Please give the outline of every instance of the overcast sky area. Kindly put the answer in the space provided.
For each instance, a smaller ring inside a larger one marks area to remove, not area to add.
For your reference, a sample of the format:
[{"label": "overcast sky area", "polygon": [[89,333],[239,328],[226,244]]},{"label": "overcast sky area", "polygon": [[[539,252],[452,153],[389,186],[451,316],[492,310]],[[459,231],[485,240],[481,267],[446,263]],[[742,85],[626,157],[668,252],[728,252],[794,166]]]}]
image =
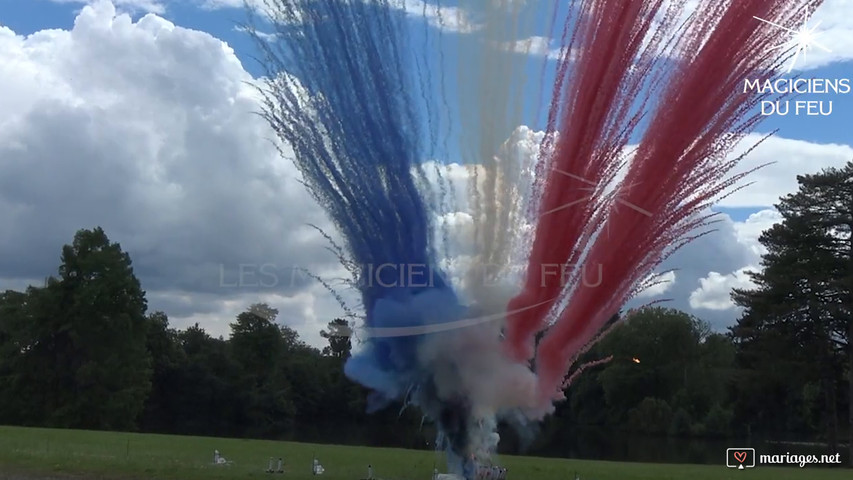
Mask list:
[{"label": "overcast sky area", "polygon": [[[304,340],[320,346],[319,329],[342,312],[333,295],[299,270],[334,275],[338,263],[310,222],[329,229],[323,213],[298,184],[298,174],[289,161],[280,157],[270,141],[274,136],[257,112],[257,96],[249,84],[258,75],[249,38],[235,26],[243,19],[242,0],[0,0],[0,225],[0,290],[24,288],[56,273],[62,245],[70,243],[77,229],[100,226],[130,254],[152,310],[164,310],[176,328],[198,323],[213,335],[227,335],[230,321],[253,302],[266,302],[280,310],[280,321],[297,329]],[[743,145],[750,145],[764,134],[779,130],[746,158],[738,171],[775,161],[750,177],[753,184],[720,202],[718,230],[678,251],[661,268],[677,270],[666,283],[644,293],[636,304],[668,297],[667,306],[683,309],[725,330],[740,314],[728,298],[732,288],[749,286],[745,271],[758,266],[761,252],[757,236],[780,218],[771,205],[797,188],[796,177],[853,160],[853,92],[845,95],[805,95],[808,100],[834,101],[832,116],[770,116]],[[797,64],[793,75],[832,79],[853,77],[853,0],[827,0],[811,19],[829,52],[818,49]],[[428,28],[444,28],[448,35],[470,35],[464,15],[446,16],[455,20],[438,26],[427,11]],[[552,45],[543,37],[530,35],[530,55],[553,56]],[[407,0],[406,7],[419,15],[425,10],[419,0]],[[464,12],[464,4],[445,3]]]}]

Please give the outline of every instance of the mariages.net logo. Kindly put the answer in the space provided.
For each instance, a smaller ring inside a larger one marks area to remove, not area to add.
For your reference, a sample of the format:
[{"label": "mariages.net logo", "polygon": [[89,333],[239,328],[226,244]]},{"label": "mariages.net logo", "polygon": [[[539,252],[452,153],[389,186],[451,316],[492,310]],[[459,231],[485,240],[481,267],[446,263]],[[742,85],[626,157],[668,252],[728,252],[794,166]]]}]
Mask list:
[{"label": "mariages.net logo", "polygon": [[790,454],[792,453],[768,455],[764,454],[757,457],[754,448],[728,448],[726,452],[726,464],[728,468],[735,468],[741,470],[755,467],[757,462],[761,464],[774,464],[797,465],[801,468],[811,464],[841,464],[840,454],[806,455]]},{"label": "mariages.net logo", "polygon": [[726,463],[727,467],[741,469],[750,468],[754,468],[756,460],[755,455],[755,450],[752,448],[727,448]]}]

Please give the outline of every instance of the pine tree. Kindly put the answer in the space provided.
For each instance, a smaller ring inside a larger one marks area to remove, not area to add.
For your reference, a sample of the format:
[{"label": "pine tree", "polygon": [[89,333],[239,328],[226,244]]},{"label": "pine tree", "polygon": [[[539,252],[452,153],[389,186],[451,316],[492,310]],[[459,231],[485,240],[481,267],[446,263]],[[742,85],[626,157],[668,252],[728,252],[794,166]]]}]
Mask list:
[{"label": "pine tree", "polygon": [[[851,313],[851,271],[851,229],[853,225],[853,161],[841,169],[828,169],[818,174],[798,176],[799,191],[784,197],[776,207],[784,220],[763,233],[758,241],[768,250],[762,259],[762,271],[750,273],[756,289],[733,291],[734,302],[746,309],[732,332],[739,348],[738,358],[742,366],[755,374],[744,383],[756,382],[765,386],[769,396],[776,396],[775,403],[780,406],[779,394],[786,395],[789,400],[805,402],[807,396],[804,392],[810,379],[816,380],[824,405],[812,407],[823,412],[823,428],[831,447],[837,451],[839,387],[846,366],[848,388],[853,399],[853,317]],[[853,431],[853,400],[848,414]],[[801,388],[796,392],[789,387],[798,384]],[[777,411],[776,416],[791,412]]]}]

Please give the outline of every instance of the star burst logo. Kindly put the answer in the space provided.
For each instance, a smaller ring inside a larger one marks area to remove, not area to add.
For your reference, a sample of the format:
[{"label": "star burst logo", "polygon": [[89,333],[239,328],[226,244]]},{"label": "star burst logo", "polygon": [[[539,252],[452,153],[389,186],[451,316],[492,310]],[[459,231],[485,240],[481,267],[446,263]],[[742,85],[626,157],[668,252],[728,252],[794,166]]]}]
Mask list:
[{"label": "star burst logo", "polygon": [[808,26],[809,17],[807,16],[804,20],[802,25],[798,30],[794,30],[770,21],[757,17],[753,18],[773,26],[789,34],[788,40],[771,48],[770,50],[785,49],[794,49],[795,53],[789,65],[787,74],[791,72],[795,66],[801,54],[805,60],[809,50],[815,47],[819,48],[827,52],[832,52],[828,48],[818,42],[817,38],[820,34],[816,32],[821,22],[817,22],[817,24],[810,28]]},{"label": "star burst logo", "polygon": [[[595,193],[599,188],[598,183],[577,175],[556,168],[552,168],[553,172],[576,180],[586,185],[585,187],[579,187],[579,190],[590,192],[589,194],[570,202],[565,203],[549,210],[542,212],[539,216],[544,216],[558,211],[566,209],[578,204],[593,201],[596,197]],[[627,200],[628,194],[631,189],[637,185],[636,183],[626,184],[620,181],[615,191],[610,194],[612,208],[612,212],[618,212],[620,205],[624,206],[647,217],[653,217],[651,212]],[[610,222],[606,222],[606,234],[610,237]]]}]

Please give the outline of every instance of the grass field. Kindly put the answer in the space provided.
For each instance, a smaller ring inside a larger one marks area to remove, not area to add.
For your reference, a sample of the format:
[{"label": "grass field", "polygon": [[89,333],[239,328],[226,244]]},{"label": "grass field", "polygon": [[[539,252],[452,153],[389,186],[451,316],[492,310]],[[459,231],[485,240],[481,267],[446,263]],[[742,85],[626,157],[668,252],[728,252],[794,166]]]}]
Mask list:
[{"label": "grass field", "polygon": [[[83,478],[204,480],[213,479],[312,479],[310,464],[315,454],[327,471],[320,478],[328,480],[357,480],[366,476],[368,463],[373,464],[376,477],[388,480],[429,480],[434,464],[442,471],[442,458],[437,454],[426,451],[341,446],[267,441],[67,430],[0,427],[0,478],[13,473],[36,479],[41,475],[82,474]],[[728,479],[773,480],[850,480],[853,476],[850,469],[786,468],[759,467],[741,471],[714,466],[624,463],[503,456],[499,461],[509,469],[509,480],[572,480],[576,471],[582,480],[724,480]],[[286,465],[286,475],[264,474],[269,457],[283,457]],[[213,449],[218,449],[231,464],[216,466],[212,464]]]}]

